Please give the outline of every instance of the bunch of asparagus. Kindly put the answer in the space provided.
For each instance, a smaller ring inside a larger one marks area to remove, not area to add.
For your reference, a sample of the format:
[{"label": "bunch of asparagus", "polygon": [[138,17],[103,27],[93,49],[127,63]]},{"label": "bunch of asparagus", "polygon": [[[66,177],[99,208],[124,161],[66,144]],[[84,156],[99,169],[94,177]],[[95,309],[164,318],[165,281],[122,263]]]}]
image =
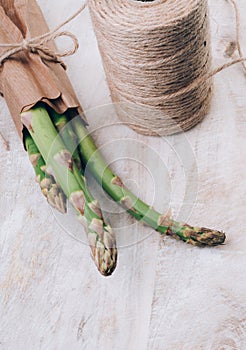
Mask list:
[{"label": "bunch of asparagus", "polygon": [[[88,237],[88,241],[91,248],[92,256],[99,271],[104,275],[109,275],[114,271],[117,260],[117,253],[115,237],[110,226],[104,222],[99,204],[93,197],[89,191],[84,177],[82,172],[79,154],[73,146],[74,142],[74,136],[73,131],[67,128],[58,133],[62,127],[63,120],[53,112],[50,116],[47,110],[44,106],[38,106],[31,110],[22,114],[21,119],[25,128],[23,133],[25,145],[33,165],[42,191],[46,196],[49,203],[63,213],[66,207],[66,197],[74,208],[80,221],[85,227]],[[51,119],[53,113],[54,123]],[[52,189],[55,185],[55,190]]]},{"label": "bunch of asparagus", "polygon": [[100,154],[81,117],[77,116],[72,118],[69,114],[59,115],[44,105],[39,105],[21,114],[21,119],[24,126],[24,141],[42,191],[50,204],[62,212],[66,212],[66,198],[70,202],[76,211],[79,219],[83,224],[86,230],[93,258],[99,271],[104,275],[109,275],[114,271],[117,261],[117,253],[115,237],[110,226],[104,222],[98,201],[94,199],[88,189],[84,175],[86,166],[108,195],[121,205],[136,219],[148,225],[157,231],[196,246],[215,246],[221,244],[225,241],[225,233],[201,227],[195,227],[175,221],[170,217],[162,215],[138,198],[126,188],[119,177],[112,172]]}]

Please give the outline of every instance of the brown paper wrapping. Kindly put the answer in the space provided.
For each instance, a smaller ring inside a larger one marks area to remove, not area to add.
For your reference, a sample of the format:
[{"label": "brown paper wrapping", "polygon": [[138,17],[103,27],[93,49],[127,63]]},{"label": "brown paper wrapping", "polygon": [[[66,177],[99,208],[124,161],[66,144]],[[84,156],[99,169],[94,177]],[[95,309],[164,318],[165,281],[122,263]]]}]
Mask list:
[{"label": "brown paper wrapping", "polygon": [[[82,114],[82,109],[66,73],[61,64],[42,59],[38,54],[25,51],[22,51],[6,60],[0,68],[0,93],[4,96],[20,137],[22,137],[22,124],[20,118],[20,113],[33,107],[36,103],[41,102],[47,103],[57,112],[62,114],[69,109],[76,109],[81,116]],[[29,39],[43,34],[49,32],[49,28],[39,7],[35,0],[0,0],[0,44],[6,44],[21,43],[24,38]],[[52,49],[56,49],[55,44],[51,42],[47,46]],[[0,56],[7,48],[0,47]]]}]

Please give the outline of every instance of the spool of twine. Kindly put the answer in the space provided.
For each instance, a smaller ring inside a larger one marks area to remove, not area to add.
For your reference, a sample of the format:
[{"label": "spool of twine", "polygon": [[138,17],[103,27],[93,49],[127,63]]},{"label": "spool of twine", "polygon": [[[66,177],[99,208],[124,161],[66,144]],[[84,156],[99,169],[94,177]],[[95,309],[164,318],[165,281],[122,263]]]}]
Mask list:
[{"label": "spool of twine", "polygon": [[152,1],[120,0],[109,1],[105,0],[89,0],[89,7],[112,99],[115,104],[119,118],[125,123],[138,132],[147,135],[169,135],[184,130],[188,130],[202,120],[208,111],[211,98],[212,78],[203,79],[198,83],[193,83],[209,73],[211,66],[210,43],[210,36],[207,0],[156,0]]}]

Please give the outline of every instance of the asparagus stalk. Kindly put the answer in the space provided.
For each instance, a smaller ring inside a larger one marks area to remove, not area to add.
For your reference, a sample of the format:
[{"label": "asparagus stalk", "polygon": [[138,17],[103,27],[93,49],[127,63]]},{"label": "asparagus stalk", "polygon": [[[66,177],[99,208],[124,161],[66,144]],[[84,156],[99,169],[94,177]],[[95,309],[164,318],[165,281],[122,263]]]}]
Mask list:
[{"label": "asparagus stalk", "polygon": [[85,184],[82,177],[80,183],[77,180],[75,174],[79,171],[72,158],[71,154],[67,149],[62,141],[55,128],[46,109],[41,105],[21,114],[21,119],[41,153],[47,166],[47,171],[54,176],[57,182],[61,187],[66,196],[76,211],[80,221],[84,226],[86,230],[93,258],[97,267],[101,274],[105,275],[109,275],[115,270],[117,259],[117,251],[115,247],[115,240],[110,226],[105,224],[103,220],[100,208],[97,206],[97,202],[91,199],[85,189]]},{"label": "asparagus stalk", "polygon": [[72,155],[72,158],[76,165],[79,170],[79,171],[83,171],[81,162],[79,152],[77,148],[78,142],[77,137],[70,123],[69,124],[70,120],[66,115],[67,114],[60,114],[56,113],[53,109],[49,109],[49,113],[54,124],[57,130],[65,145],[69,151]]},{"label": "asparagus stalk", "polygon": [[[79,152],[77,147],[78,143],[77,137],[74,131],[69,117],[65,114],[61,115],[57,113],[53,110],[51,110],[50,113],[52,120],[58,131],[65,145],[69,151],[72,155],[73,160],[77,166],[74,170],[74,174],[78,182],[83,189],[86,197],[90,202],[95,204],[95,208],[101,212],[100,207],[98,201],[94,199],[89,190],[86,184],[86,180],[83,173],[83,169],[80,158]],[[115,244],[113,245],[116,246],[116,240],[114,236],[110,239],[112,240],[111,244]],[[112,235],[113,233],[112,229],[111,231]]]},{"label": "asparagus stalk", "polygon": [[46,166],[45,162],[31,136],[26,127],[23,132],[24,141],[26,149],[28,153],[30,161],[33,166],[36,176],[36,180],[39,184],[40,187],[43,194],[47,199],[48,203],[53,207],[62,213],[66,213],[66,198],[61,188],[56,183],[53,177],[45,173]]},{"label": "asparagus stalk", "polygon": [[72,119],[72,125],[79,141],[79,149],[82,163],[87,166],[90,171],[97,181],[103,188],[107,194],[124,207],[134,217],[138,220],[148,225],[162,234],[166,234],[175,238],[196,246],[214,246],[225,243],[225,233],[218,231],[202,227],[195,227],[172,220],[169,215],[162,215],[138,198],[124,186],[120,178],[111,171],[100,154],[93,140],[79,115],[78,117]]},{"label": "asparagus stalk", "polygon": [[[86,180],[84,176],[83,169],[79,153],[77,146],[78,146],[78,140],[76,135],[73,129],[72,124],[69,117],[65,114],[57,114],[54,110],[50,110],[50,114],[53,122],[57,129],[62,140],[70,153],[72,154],[72,158],[77,167],[74,167],[74,174],[78,182],[83,189],[85,196],[90,203],[94,203],[95,210],[99,210],[100,216],[102,216],[100,206],[97,200],[94,199],[89,190],[86,184]],[[111,239],[111,246],[116,248],[116,240],[112,235]],[[111,234],[113,235],[112,229],[110,228]]]},{"label": "asparagus stalk", "polygon": [[56,127],[63,142],[68,150],[72,154],[72,158],[77,167],[74,168],[74,174],[78,182],[83,189],[86,197],[90,202],[94,202],[99,209],[99,202],[93,198],[86,184],[86,180],[83,173],[83,170],[78,149],[77,147],[78,143],[77,137],[74,131],[71,123],[69,117],[65,114],[60,115],[53,110],[51,110],[50,113],[53,122]]}]

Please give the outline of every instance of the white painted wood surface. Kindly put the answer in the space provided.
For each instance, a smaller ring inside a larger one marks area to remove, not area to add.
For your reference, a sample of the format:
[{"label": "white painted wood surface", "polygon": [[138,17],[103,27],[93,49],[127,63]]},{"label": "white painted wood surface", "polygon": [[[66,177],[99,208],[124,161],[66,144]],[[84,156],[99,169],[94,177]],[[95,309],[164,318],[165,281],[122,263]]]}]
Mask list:
[{"label": "white painted wood surface", "polygon": [[[117,214],[115,206],[102,196],[105,211],[114,211],[110,216],[116,231],[120,248],[118,267],[112,277],[104,278],[98,274],[90,258],[82,228],[74,225],[74,218],[71,213],[64,218],[53,212],[41,195],[28,160],[15,130],[4,100],[0,99],[0,130],[10,142],[10,151],[6,152],[0,141],[0,191],[1,195],[0,206],[0,293],[1,297],[0,340],[0,349],[7,350],[66,350],[102,350],[107,349],[128,350],[246,350],[246,246],[245,223],[246,195],[245,175],[246,147],[246,79],[239,64],[216,76],[211,112],[201,124],[186,134],[160,139],[143,137],[120,125],[110,106],[98,107],[111,102],[87,9],[83,14],[66,27],[78,36],[81,45],[78,54],[66,60],[69,75],[90,122],[96,140],[108,160],[113,162],[113,167],[143,199],[153,203],[158,210],[166,211],[170,203],[178,217],[192,224],[204,225],[225,230],[228,238],[225,246],[212,249],[198,249],[167,238],[163,241],[158,234],[137,224],[125,214]],[[225,51],[229,42],[235,39],[235,23],[232,9],[228,1],[221,0],[215,1],[210,0],[214,67],[226,61]],[[57,0],[53,1],[38,0],[49,24],[53,28],[78,8],[80,1]],[[242,45],[246,53],[246,4],[244,0],[238,0],[242,23]]]}]

